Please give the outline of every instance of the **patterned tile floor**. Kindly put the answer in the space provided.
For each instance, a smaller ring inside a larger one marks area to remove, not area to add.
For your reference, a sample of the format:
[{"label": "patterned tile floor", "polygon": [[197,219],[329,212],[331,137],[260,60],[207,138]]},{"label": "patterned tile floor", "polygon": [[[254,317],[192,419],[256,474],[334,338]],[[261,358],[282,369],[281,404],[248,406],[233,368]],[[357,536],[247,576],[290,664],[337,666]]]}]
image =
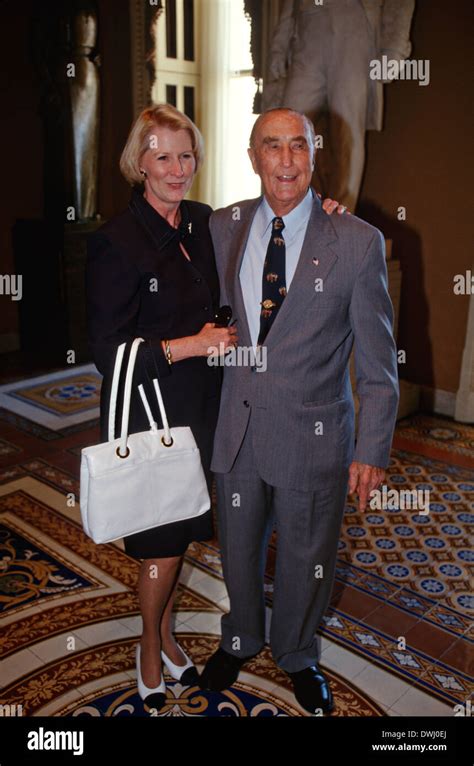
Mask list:
[{"label": "patterned tile floor", "polygon": [[[472,580],[474,497],[473,428],[429,416],[419,415],[398,425],[386,486],[429,491],[429,513],[397,508],[360,513],[349,503],[346,508],[336,578],[331,603],[320,634],[323,667],[330,677],[336,703],[335,716],[454,715],[455,705],[465,705],[472,696],[473,657],[470,630],[473,609]],[[148,715],[135,689],[134,649],[141,626],[135,589],[138,565],[124,553],[121,545],[96,546],[83,534],[77,504],[80,449],[98,440],[97,420],[84,420],[55,429],[4,407],[0,411],[0,600],[2,611],[2,703],[22,706],[23,715],[88,715],[93,716]],[[220,695],[184,688],[166,676],[168,701],[160,716],[307,716],[295,701],[287,677],[274,665],[268,646],[240,675],[238,683]],[[220,563],[218,542],[190,546],[183,570],[176,612],[176,631],[182,644],[200,668],[219,641],[220,618],[229,606]],[[266,580],[268,622],[271,615],[273,573],[276,539],[272,539],[269,549]]]},{"label": "patterned tile floor", "polygon": [[99,412],[101,377],[93,364],[89,364],[76,367],[72,369],[6,384],[0,386],[0,407],[27,418],[52,430],[61,430],[68,424],[82,423],[98,417]]}]

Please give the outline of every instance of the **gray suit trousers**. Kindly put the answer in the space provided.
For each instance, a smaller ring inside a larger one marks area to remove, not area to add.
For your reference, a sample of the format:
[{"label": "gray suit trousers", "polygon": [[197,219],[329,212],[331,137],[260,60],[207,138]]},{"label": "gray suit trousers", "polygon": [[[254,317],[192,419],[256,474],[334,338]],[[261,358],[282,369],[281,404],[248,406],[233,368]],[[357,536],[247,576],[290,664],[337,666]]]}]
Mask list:
[{"label": "gray suit trousers", "polygon": [[315,633],[329,604],[334,578],[338,542],[347,492],[348,470],[343,472],[338,483],[329,488],[322,486],[315,492],[286,489],[269,485],[261,478],[258,467],[259,457],[253,447],[251,415],[245,436],[232,469],[227,473],[216,473],[218,508],[218,531],[224,574],[230,601],[230,610],[221,620],[221,648],[240,657],[249,657],[259,653],[265,642],[264,574],[268,543],[274,524],[277,532],[277,545],[270,638],[272,654],[278,666],[288,672],[297,672],[319,661],[320,653]]}]

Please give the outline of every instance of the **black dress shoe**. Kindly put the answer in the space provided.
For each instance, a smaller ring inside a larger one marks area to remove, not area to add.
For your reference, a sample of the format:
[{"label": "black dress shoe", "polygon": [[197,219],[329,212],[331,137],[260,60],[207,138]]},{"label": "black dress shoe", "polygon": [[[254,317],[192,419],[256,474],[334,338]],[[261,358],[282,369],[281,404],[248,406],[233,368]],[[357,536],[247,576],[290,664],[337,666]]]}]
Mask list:
[{"label": "black dress shoe", "polygon": [[237,679],[241,666],[252,657],[243,658],[230,654],[220,647],[217,651],[209,658],[199,678],[199,686],[203,690],[221,691],[231,686]]},{"label": "black dress shoe", "polygon": [[329,682],[320,669],[317,664],[294,673],[288,673],[293,683],[295,696],[300,705],[306,710],[313,714],[321,710],[325,713],[331,711],[334,706],[332,694],[330,687]]}]

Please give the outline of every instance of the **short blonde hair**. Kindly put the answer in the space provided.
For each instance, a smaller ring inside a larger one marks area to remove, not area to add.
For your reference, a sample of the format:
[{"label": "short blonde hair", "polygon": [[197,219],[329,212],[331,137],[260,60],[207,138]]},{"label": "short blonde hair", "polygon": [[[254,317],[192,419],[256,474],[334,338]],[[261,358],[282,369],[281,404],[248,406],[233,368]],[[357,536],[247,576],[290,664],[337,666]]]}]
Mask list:
[{"label": "short blonde hair", "polygon": [[144,109],[137,118],[131,129],[120,159],[120,170],[127,181],[133,186],[143,182],[143,177],[139,167],[142,156],[150,147],[149,138],[155,128],[168,128],[175,131],[187,130],[191,138],[192,150],[196,163],[196,172],[201,168],[204,157],[204,145],[203,138],[199,130],[192,120],[173,106],[168,104],[156,104]]}]

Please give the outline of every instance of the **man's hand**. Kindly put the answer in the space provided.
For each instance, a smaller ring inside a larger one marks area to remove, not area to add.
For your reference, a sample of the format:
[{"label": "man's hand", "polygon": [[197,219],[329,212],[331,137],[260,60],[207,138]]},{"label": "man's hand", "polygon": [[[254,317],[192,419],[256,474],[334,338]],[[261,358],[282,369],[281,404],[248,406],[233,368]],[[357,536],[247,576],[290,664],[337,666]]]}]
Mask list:
[{"label": "man's hand", "polygon": [[385,470],[379,467],[361,463],[354,460],[349,468],[349,494],[357,493],[359,497],[359,511],[364,511],[367,505],[367,501],[371,492],[379,487],[385,478]]},{"label": "man's hand", "polygon": [[[340,204],[336,201],[329,198],[325,198],[322,204],[323,209],[329,216],[337,209],[338,214],[342,214],[347,212],[348,215],[352,214],[348,211],[346,206]],[[322,198],[320,193],[317,193],[319,198]]]}]

